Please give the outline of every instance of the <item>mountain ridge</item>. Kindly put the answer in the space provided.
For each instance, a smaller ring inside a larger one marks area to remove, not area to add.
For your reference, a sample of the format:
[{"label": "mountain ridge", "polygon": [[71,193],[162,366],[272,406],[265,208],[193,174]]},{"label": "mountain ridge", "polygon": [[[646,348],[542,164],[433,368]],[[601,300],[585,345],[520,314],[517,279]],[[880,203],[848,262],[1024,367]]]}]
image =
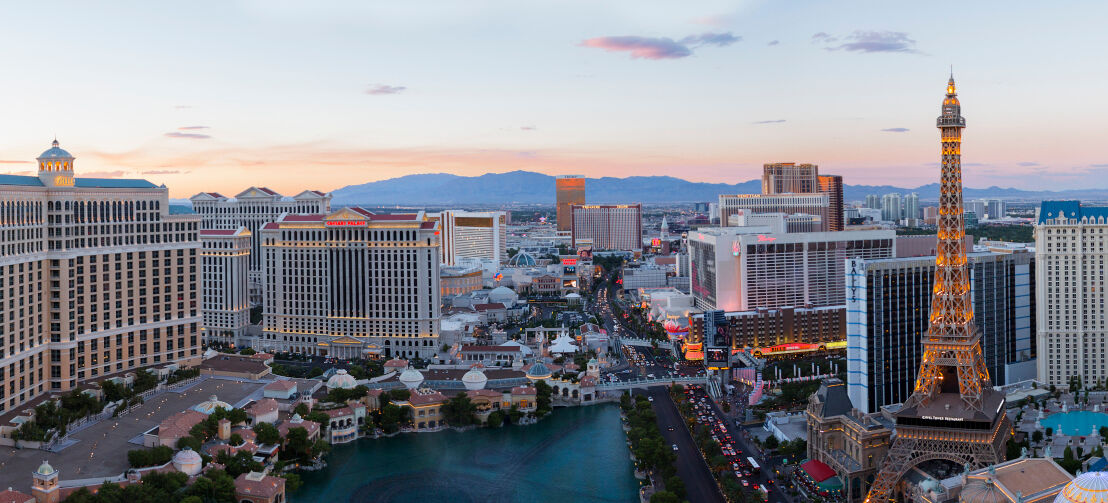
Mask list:
[{"label": "mountain ridge", "polygon": [[[389,179],[346,186],[333,191],[333,202],[338,205],[449,204],[502,204],[515,203],[554,204],[554,176],[521,170],[502,173],[487,173],[477,176],[464,176],[445,173],[412,174]],[[760,193],[760,180],[751,180],[735,184],[694,182],[670,176],[632,176],[622,177],[586,178],[586,201],[600,203],[650,203],[715,202],[720,194],[741,194]],[[998,198],[1035,200],[1050,199],[1108,199],[1108,189],[1080,189],[1060,191],[1034,191],[994,186],[984,188],[963,188],[965,199]],[[884,185],[844,185],[844,199],[848,201],[864,200],[867,194],[883,195],[892,192],[907,193],[916,192],[923,200],[938,200],[939,184],[932,183],[913,188]]]}]

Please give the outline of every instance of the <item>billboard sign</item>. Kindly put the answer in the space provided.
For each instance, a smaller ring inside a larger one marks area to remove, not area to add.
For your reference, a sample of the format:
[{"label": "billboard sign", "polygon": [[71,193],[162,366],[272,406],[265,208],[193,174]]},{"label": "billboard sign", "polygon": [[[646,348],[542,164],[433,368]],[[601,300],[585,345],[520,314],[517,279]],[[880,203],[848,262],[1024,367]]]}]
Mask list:
[{"label": "billboard sign", "polygon": [[713,310],[704,312],[704,335],[703,339],[706,347],[705,354],[705,364],[708,368],[717,369],[727,368],[729,364],[730,350],[732,345],[728,322],[722,310]]}]

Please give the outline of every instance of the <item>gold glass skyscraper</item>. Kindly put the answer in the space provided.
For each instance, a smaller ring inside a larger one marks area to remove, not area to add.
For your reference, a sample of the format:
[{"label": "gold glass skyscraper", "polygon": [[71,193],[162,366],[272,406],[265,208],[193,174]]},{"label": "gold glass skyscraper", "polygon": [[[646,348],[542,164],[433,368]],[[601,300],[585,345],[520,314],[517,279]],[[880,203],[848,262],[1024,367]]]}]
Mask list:
[{"label": "gold glass skyscraper", "polygon": [[568,231],[572,230],[573,217],[572,210],[572,205],[582,205],[586,204],[585,193],[585,177],[581,175],[561,175],[556,178],[556,206],[557,228],[560,231]]}]

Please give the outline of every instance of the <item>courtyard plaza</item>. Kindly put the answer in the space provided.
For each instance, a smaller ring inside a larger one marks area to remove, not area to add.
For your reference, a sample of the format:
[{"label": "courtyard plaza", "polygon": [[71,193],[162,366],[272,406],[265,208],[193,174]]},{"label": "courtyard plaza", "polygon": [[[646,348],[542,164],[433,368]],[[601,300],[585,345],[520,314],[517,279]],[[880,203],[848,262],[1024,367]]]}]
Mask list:
[{"label": "courtyard plaza", "polygon": [[[1099,427],[1108,425],[1108,392],[1102,391],[1078,391],[1077,393],[1061,392],[1043,397],[1008,409],[1007,414],[1015,423],[1014,429],[1030,438],[1038,431],[1043,433],[1043,441],[1030,443],[1035,455],[1044,455],[1046,446],[1050,446],[1051,456],[1060,457],[1067,446],[1075,449],[1079,446],[1085,454],[1104,444],[1104,439],[1099,436]],[[1045,434],[1049,427],[1053,435],[1048,438]]]},{"label": "courtyard plaza", "polygon": [[56,453],[37,449],[0,447],[0,487],[9,487],[29,493],[34,468],[47,460],[59,473],[61,481],[69,480],[117,476],[129,468],[127,452],[134,449],[143,449],[142,445],[130,442],[170,416],[207,400],[213,395],[234,406],[241,407],[248,398],[260,398],[263,383],[234,381],[223,378],[206,378],[190,386],[156,395],[123,416],[108,418],[69,436],[76,442]]}]

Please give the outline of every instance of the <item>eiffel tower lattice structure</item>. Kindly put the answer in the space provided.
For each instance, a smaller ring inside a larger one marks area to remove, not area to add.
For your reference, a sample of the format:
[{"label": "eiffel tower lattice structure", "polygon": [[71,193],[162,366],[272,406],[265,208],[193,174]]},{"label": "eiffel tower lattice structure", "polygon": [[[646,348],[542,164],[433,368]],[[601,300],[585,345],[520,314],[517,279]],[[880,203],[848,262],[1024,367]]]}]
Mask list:
[{"label": "eiffel tower lattice structure", "polygon": [[965,119],[961,115],[954,80],[951,75],[942,105],[942,114],[936,121],[941,133],[942,157],[936,264],[929,329],[922,341],[923,354],[915,388],[896,415],[896,434],[881,468],[864,501],[870,503],[892,501],[904,474],[913,467],[930,460],[944,460],[976,469],[1004,461],[1006,443],[1012,432],[1011,423],[1006,415],[1004,394],[993,389],[980,344],[980,334],[975,325],[965,244],[960,148]]}]

